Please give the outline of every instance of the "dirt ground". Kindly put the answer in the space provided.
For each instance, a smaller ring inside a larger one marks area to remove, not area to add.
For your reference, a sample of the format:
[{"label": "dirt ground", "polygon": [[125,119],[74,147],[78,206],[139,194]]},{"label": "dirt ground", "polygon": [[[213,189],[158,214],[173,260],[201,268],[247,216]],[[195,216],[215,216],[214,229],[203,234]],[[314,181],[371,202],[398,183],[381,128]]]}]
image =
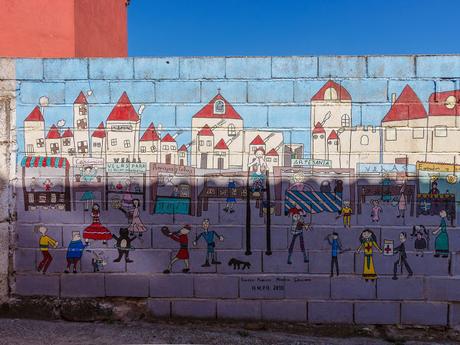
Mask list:
[{"label": "dirt ground", "polygon": [[[305,345],[310,344],[314,345],[383,344],[455,344],[456,342],[447,340],[444,332],[439,333],[439,339],[435,341],[433,334],[438,333],[426,330],[413,330],[405,335],[386,332],[379,337],[379,329],[365,328],[358,330],[346,330],[322,329],[318,330],[308,329],[303,333],[294,327],[290,330],[269,330],[267,326],[263,326],[256,324],[220,324],[203,321],[185,322],[170,322],[162,321],[150,323],[145,322],[121,323],[83,323],[60,321],[43,321],[19,319],[0,319],[0,345],[58,345],[71,344],[88,345],[95,344],[99,345],[144,344],[198,344],[241,345],[251,344],[262,345]],[[403,337],[422,340],[415,340],[405,341]],[[424,333],[431,335],[425,337]],[[354,333],[358,336],[347,334]]]}]

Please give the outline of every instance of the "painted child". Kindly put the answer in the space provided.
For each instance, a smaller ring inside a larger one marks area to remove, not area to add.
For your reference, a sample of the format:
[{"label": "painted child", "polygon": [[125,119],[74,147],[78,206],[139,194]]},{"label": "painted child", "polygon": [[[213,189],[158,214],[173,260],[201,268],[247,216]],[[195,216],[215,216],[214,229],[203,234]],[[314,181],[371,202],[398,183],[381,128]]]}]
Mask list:
[{"label": "painted child", "polygon": [[351,221],[352,209],[350,205],[350,201],[343,201],[343,204],[340,214],[343,218],[343,224],[345,228],[351,228]]},{"label": "painted child", "polygon": [[337,232],[332,232],[334,233],[327,235],[326,239],[331,247],[331,259],[330,276],[333,277],[333,271],[335,265],[337,277],[338,275],[339,277],[339,271],[338,256],[339,254],[342,250],[342,244],[340,240],[339,236]]},{"label": "painted child", "polygon": [[379,222],[380,218],[380,213],[384,211],[380,205],[380,201],[377,199],[375,199],[371,201],[372,207],[371,216],[372,222]]},{"label": "painted child", "polygon": [[401,268],[401,275],[402,273],[403,267],[405,267],[408,273],[408,277],[412,276],[413,272],[407,260],[407,255],[405,245],[405,243],[407,239],[407,233],[405,232],[401,232],[399,237],[400,239],[400,245],[395,248],[394,249],[394,254],[398,254],[398,258],[396,262],[394,263],[393,276],[392,280],[396,280],[398,279],[397,274],[397,269],[399,265]]},{"label": "painted child", "polygon": [[423,257],[424,255],[424,251],[429,249],[429,233],[427,229],[422,225],[418,226],[414,225],[411,237],[415,237],[414,246],[416,252],[416,256],[420,256]]},{"label": "painted child", "polygon": [[106,244],[109,239],[113,238],[111,232],[104,226],[100,222],[100,208],[99,204],[94,204],[91,211],[92,219],[92,224],[85,228],[83,233],[83,237],[86,243],[89,244],[89,240],[98,240],[103,241],[103,244]]},{"label": "painted child", "polygon": [[72,239],[68,246],[66,257],[67,265],[65,273],[69,273],[70,271],[71,265],[73,265],[73,273],[77,273],[77,266],[81,259],[83,255],[84,250],[86,246],[81,239],[80,231],[72,231]]},{"label": "painted child", "polygon": [[198,241],[202,238],[206,241],[207,247],[207,252],[205,262],[201,267],[208,267],[212,264],[222,264],[217,259],[217,254],[215,250],[216,245],[215,238],[219,238],[219,241],[223,241],[224,237],[213,230],[209,230],[210,221],[207,218],[202,221],[202,227],[203,231],[198,235],[193,243],[194,246],[196,246]]},{"label": "painted child", "polygon": [[188,234],[190,233],[191,229],[190,225],[186,225],[177,232],[175,233],[167,232],[169,231],[167,227],[162,227],[162,231],[169,237],[180,244],[180,249],[174,257],[170,262],[167,269],[162,272],[166,274],[171,273],[173,264],[180,260],[183,260],[185,266],[182,271],[183,273],[187,273],[190,271],[189,266],[189,261],[188,238]]},{"label": "painted child", "polygon": [[131,219],[131,223],[128,228],[129,232],[138,234],[139,237],[142,237],[142,234],[147,231],[147,229],[140,218],[140,200],[138,199],[133,199],[133,205],[134,209],[133,210]]},{"label": "painted child", "polygon": [[43,257],[37,268],[38,272],[42,271],[43,274],[45,274],[47,270],[53,259],[49,251],[49,247],[56,248],[58,245],[58,241],[46,234],[48,230],[45,226],[39,226],[37,229],[41,235],[39,241],[39,247]]},{"label": "painted child", "polygon": [[377,275],[375,270],[373,256],[373,248],[376,248],[381,254],[382,252],[381,248],[378,245],[376,236],[371,229],[366,229],[362,231],[359,239],[361,244],[355,252],[360,253],[362,250],[364,254],[363,269],[362,277],[364,278],[366,282],[370,280],[373,281],[377,279]]},{"label": "painted child", "polygon": [[447,258],[449,254],[449,239],[447,231],[447,224],[446,220],[447,214],[445,210],[441,210],[439,214],[441,218],[440,224],[437,229],[432,234],[437,235],[435,239],[435,252],[434,256],[437,257]]},{"label": "painted child", "polygon": [[290,244],[288,251],[288,258],[287,263],[292,265],[292,256],[296,240],[299,239],[300,248],[303,254],[305,264],[309,261],[308,256],[306,252],[304,241],[303,230],[310,230],[310,225],[305,223],[303,220],[299,209],[295,208],[291,208],[289,211],[289,214],[292,218],[291,226],[290,231],[292,236]]},{"label": "painted child", "polygon": [[48,177],[44,182],[43,185],[44,188],[46,192],[51,191],[51,189],[54,185]]},{"label": "painted child", "polygon": [[226,212],[230,212],[231,213],[235,212],[233,208],[236,201],[235,194],[236,196],[236,185],[235,181],[231,180],[228,183],[227,188],[228,192],[228,196],[226,199],[226,205],[224,209],[222,209]]}]

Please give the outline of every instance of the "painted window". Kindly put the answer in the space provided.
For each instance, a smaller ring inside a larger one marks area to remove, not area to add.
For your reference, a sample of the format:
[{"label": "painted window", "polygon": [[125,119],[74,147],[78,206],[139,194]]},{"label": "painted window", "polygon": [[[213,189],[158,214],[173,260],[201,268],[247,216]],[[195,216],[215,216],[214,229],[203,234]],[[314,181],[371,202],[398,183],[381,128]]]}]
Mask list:
[{"label": "painted window", "polygon": [[214,114],[225,114],[225,105],[224,101],[220,100],[216,100],[214,103]]},{"label": "painted window", "polygon": [[113,139],[111,139],[111,146],[116,146],[117,144],[117,139],[115,138]]},{"label": "painted window", "polygon": [[163,145],[163,150],[169,150],[169,145]]},{"label": "painted window", "polygon": [[236,136],[236,130],[234,124],[229,124],[228,129],[228,136]]},{"label": "painted window", "polygon": [[324,95],[324,99],[327,100],[337,100],[338,97],[337,92],[334,87],[333,89],[332,87],[327,89],[326,88]]},{"label": "painted window", "polygon": [[36,144],[38,148],[39,148],[43,147],[45,142],[43,138],[40,138],[36,140]]},{"label": "painted window", "polygon": [[273,158],[273,162],[276,162],[274,163],[278,162],[278,158]]},{"label": "painted window", "polygon": [[206,144],[208,147],[212,146],[212,141],[211,140],[207,140]]},{"label": "painted window", "polygon": [[341,118],[341,126],[344,127],[350,127],[351,125],[350,116],[347,114],[343,114]]},{"label": "painted window", "polygon": [[85,119],[81,119],[77,121],[77,129],[87,129],[88,125],[87,124],[87,120]]},{"label": "painted window", "polygon": [[124,147],[127,148],[131,147],[130,141],[131,140],[127,139],[125,140],[124,141]]},{"label": "painted window", "polygon": [[79,153],[88,153],[88,145],[87,141],[79,141],[77,144],[77,148]]},{"label": "painted window", "polygon": [[93,147],[100,148],[102,146],[100,142],[93,142]]},{"label": "painted window", "polygon": [[313,139],[317,139],[319,137],[317,135],[313,135]]},{"label": "painted window", "polygon": [[266,157],[265,161],[266,159],[266,162],[271,162],[271,158],[270,157]]},{"label": "painted window", "polygon": [[368,145],[369,143],[369,137],[366,135],[362,135],[360,141],[362,146],[363,145]]},{"label": "painted window", "polygon": [[445,126],[438,126],[436,127],[435,128],[435,136],[438,137],[447,137],[448,135],[447,131],[447,127]]},{"label": "painted window", "polygon": [[142,154],[143,153],[146,153],[146,147],[145,146],[141,146],[140,150]]},{"label": "painted window", "polygon": [[397,139],[397,131],[395,127],[387,127],[385,133],[385,137],[386,141],[396,141]]},{"label": "painted window", "polygon": [[156,152],[156,146],[154,145],[153,144],[150,148],[150,149],[152,152]]},{"label": "painted window", "polygon": [[204,141],[202,140],[199,141],[199,146],[203,146],[204,145]]},{"label": "painted window", "polygon": [[176,150],[176,146],[175,145],[171,145],[170,148],[172,150]]},{"label": "painted window", "polygon": [[87,114],[87,110],[86,106],[82,105],[79,107],[79,114],[81,115],[85,115]]},{"label": "painted window", "polygon": [[424,137],[424,128],[413,128],[413,139],[423,139]]},{"label": "painted window", "polygon": [[28,152],[26,153],[34,153],[34,148],[32,144],[28,144],[27,147],[26,151]]},{"label": "painted window", "polygon": [[63,146],[70,146],[71,144],[71,140],[68,138],[67,138],[63,140]]},{"label": "painted window", "polygon": [[59,153],[59,144],[55,143],[51,143],[50,146],[50,150],[52,154],[56,154]]},{"label": "painted window", "polygon": [[449,109],[453,109],[456,105],[457,101],[456,97],[451,95],[452,96],[447,97],[446,101],[445,102],[445,106]]}]

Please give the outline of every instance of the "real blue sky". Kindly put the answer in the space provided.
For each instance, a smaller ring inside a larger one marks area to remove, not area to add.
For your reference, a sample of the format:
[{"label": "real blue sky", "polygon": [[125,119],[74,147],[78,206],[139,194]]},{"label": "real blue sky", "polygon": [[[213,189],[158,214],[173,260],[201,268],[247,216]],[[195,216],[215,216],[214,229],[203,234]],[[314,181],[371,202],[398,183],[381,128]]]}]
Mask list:
[{"label": "real blue sky", "polygon": [[128,10],[129,24],[129,54],[133,56],[198,55],[303,55],[338,54],[352,55],[365,54],[431,54],[460,53],[458,41],[460,0],[275,0],[133,0]]}]

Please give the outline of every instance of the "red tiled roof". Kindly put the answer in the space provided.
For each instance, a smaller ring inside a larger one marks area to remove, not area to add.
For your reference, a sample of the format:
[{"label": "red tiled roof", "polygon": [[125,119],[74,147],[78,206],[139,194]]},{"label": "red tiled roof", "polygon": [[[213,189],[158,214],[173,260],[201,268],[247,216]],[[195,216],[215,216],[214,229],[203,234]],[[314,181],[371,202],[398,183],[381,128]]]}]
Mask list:
[{"label": "red tiled roof", "polygon": [[198,132],[198,135],[203,136],[214,136],[212,129],[206,124],[205,124],[202,129]]},{"label": "red tiled roof", "polygon": [[214,148],[220,150],[227,150],[228,148],[228,147],[224,140],[222,139],[221,138],[217,144],[216,144]]},{"label": "red tiled roof", "polygon": [[61,137],[63,138],[67,138],[72,137],[74,136],[72,130],[69,128],[66,129],[68,130],[65,130]]},{"label": "red tiled roof", "polygon": [[163,137],[164,138],[160,141],[163,142],[176,142],[174,138],[168,133]]},{"label": "red tiled roof", "polygon": [[339,138],[336,131],[334,130],[332,130],[328,137],[328,140],[337,140]]},{"label": "red tiled roof", "polygon": [[39,107],[37,105],[27,117],[24,121],[43,121],[44,123],[44,118]]},{"label": "red tiled roof", "polygon": [[104,124],[102,121],[97,128],[92,134],[92,137],[101,138],[105,138],[106,136],[105,127],[104,129]]},{"label": "red tiled roof", "polygon": [[160,140],[160,139],[155,129],[153,122],[152,122],[141,137],[140,141],[156,141]]},{"label": "red tiled roof", "polygon": [[54,124],[51,126],[46,138],[49,139],[60,139],[61,137],[60,133],[57,127]]},{"label": "red tiled roof", "polygon": [[324,133],[325,133],[325,131],[323,127],[320,122],[317,122],[312,132],[313,134]]},{"label": "red tiled roof", "polygon": [[183,144],[179,149],[179,151],[183,151],[187,152],[187,148],[185,144]]},{"label": "red tiled roof", "polygon": [[86,97],[83,92],[80,92],[77,98],[75,99],[74,104],[88,104]]},{"label": "red tiled roof", "polygon": [[[193,118],[215,118],[236,119],[242,119],[240,115],[236,111],[233,107],[221,94],[217,94],[213,99],[193,116]],[[222,100],[225,104],[225,114],[214,114],[214,103],[218,100]]]},{"label": "red tiled roof", "polygon": [[[460,90],[451,90],[451,91],[432,93],[429,98],[429,115],[432,116],[460,116]],[[452,105],[449,107],[446,105]]]},{"label": "red tiled roof", "polygon": [[265,155],[268,156],[279,156],[278,152],[273,148]]},{"label": "red tiled roof", "polygon": [[135,122],[139,121],[139,117],[132,104],[126,92],[124,92],[120,98],[117,103],[112,110],[107,119],[107,121],[131,121]]},{"label": "red tiled roof", "polygon": [[257,135],[252,141],[250,144],[251,145],[265,145],[265,143],[261,137],[259,136],[261,135]]},{"label": "red tiled roof", "polygon": [[325,99],[325,91],[330,88],[334,88],[337,93],[338,100],[347,100],[351,101],[351,96],[347,90],[343,87],[337,83],[331,80],[330,80],[310,99],[313,101],[324,101]]},{"label": "red tiled roof", "polygon": [[427,117],[427,113],[422,103],[419,98],[414,91],[409,85],[406,85],[399,96],[396,100],[392,105],[390,109],[381,122],[400,121],[404,121],[408,120],[425,118]]}]

